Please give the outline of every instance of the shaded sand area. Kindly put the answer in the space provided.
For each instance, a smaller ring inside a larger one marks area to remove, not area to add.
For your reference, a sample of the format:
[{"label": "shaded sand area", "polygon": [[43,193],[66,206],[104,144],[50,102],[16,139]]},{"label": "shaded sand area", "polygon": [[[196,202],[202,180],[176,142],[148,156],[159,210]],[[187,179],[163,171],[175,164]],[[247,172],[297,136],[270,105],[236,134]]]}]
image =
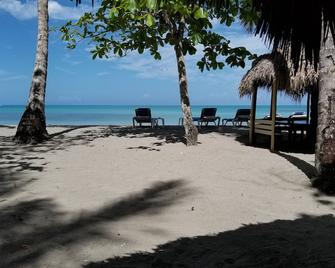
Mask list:
[{"label": "shaded sand area", "polygon": [[15,133],[15,128],[0,127],[1,153],[0,176],[0,267],[221,267],[335,267],[335,198],[324,194],[310,186],[309,178],[313,173],[313,163],[314,155],[285,152],[274,154],[263,148],[257,148],[244,145],[246,131],[235,132],[227,128],[218,132],[213,129],[201,130],[198,146],[188,148],[181,142],[180,129],[136,129],[117,127],[51,127],[47,130],[54,138],[40,145],[20,146],[13,144],[10,136]]}]

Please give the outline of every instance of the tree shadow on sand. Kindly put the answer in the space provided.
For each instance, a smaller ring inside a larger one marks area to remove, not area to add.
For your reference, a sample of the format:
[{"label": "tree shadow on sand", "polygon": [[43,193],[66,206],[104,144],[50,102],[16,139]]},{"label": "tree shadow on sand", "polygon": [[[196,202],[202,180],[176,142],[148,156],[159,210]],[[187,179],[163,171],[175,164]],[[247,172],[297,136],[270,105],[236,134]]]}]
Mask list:
[{"label": "tree shadow on sand", "polygon": [[[159,151],[158,147],[171,143],[184,143],[183,129],[179,127],[151,128],[136,128],[128,127],[106,126],[78,126],[74,127],[68,126],[63,126],[61,131],[50,134],[50,139],[38,144],[30,144],[26,145],[22,144],[18,144],[9,136],[0,136],[0,169],[11,170],[16,172],[18,171],[31,170],[39,172],[43,171],[47,163],[43,154],[49,152],[64,150],[68,150],[70,147],[79,145],[92,146],[91,144],[94,140],[111,136],[133,138],[155,137],[158,141],[154,143],[151,147],[147,147],[139,145],[139,147],[128,149],[146,149],[154,151]],[[79,129],[83,128],[88,128],[84,131]]]},{"label": "tree shadow on sand", "polygon": [[104,231],[102,224],[115,222],[123,219],[140,215],[151,215],[162,213],[164,209],[172,205],[191,194],[192,189],[188,188],[183,180],[173,180],[175,181],[162,182],[154,184],[149,188],[124,198],[116,202],[107,205],[97,210],[82,212],[76,217],[66,220],[66,216],[51,199],[38,199],[22,202],[4,207],[0,210],[0,251],[1,255],[0,262],[0,267],[18,267],[29,264],[32,268],[35,262],[48,252],[64,246],[80,243],[95,238],[109,237],[111,243],[118,243],[121,238],[111,239]]},{"label": "tree shadow on sand", "polygon": [[187,238],[182,238],[157,247],[152,253],[146,252],[135,253],[124,257],[117,257],[98,262],[93,262],[83,266],[86,268],[100,268],[119,267],[136,268],[170,268],[185,267],[200,268],[204,267],[255,268],[261,267],[274,268],[322,267],[326,268],[335,267],[335,218],[331,215],[315,217],[303,215],[299,219],[293,220],[277,220],[273,222],[244,226],[232,231],[223,232],[215,235],[202,236]]},{"label": "tree shadow on sand", "polygon": [[155,144],[157,146],[161,146],[165,144],[174,143],[185,143],[184,134],[184,130],[182,127],[167,126],[163,127],[156,128],[146,127],[137,128],[127,127],[111,127],[106,131],[111,135],[119,137],[134,138],[142,138],[153,137],[160,141]]},{"label": "tree shadow on sand", "polygon": [[5,201],[7,197],[8,197],[14,194],[19,191],[27,185],[35,180],[34,178],[27,178],[21,174],[17,173],[12,173],[9,171],[4,169],[0,169],[0,202]]},{"label": "tree shadow on sand", "polygon": [[89,132],[74,136],[65,136],[64,134],[71,132],[84,127],[85,126],[79,126],[77,127],[72,127],[50,135],[50,139],[38,144],[19,144],[15,142],[11,136],[0,136],[0,170],[10,171],[11,173],[29,170],[40,172],[44,170],[44,168],[47,163],[43,155],[45,153],[60,150],[65,150],[74,145],[87,144],[100,136],[95,133],[91,136]]},{"label": "tree shadow on sand", "polygon": [[[287,134],[282,136],[277,136],[276,141],[276,150],[281,151],[287,153],[295,153],[314,154],[315,148],[314,144],[306,143],[305,140],[297,139],[294,143],[293,141],[289,142]],[[224,126],[220,128],[219,133],[225,136],[234,137],[236,141],[246,146],[250,146],[249,139],[249,127],[238,127]],[[270,148],[270,136],[268,136],[257,134],[255,138],[256,140],[252,146],[254,147],[268,149]]]},{"label": "tree shadow on sand", "polygon": [[[0,136],[0,169],[10,170],[14,172],[29,170],[42,172],[48,163],[44,157],[44,153],[64,150],[68,150],[70,147],[79,145],[92,146],[92,142],[97,139],[103,138],[107,138],[111,136],[117,137],[134,138],[138,139],[152,137],[158,139],[151,146],[141,145],[134,147],[130,147],[127,149],[136,149],[154,151],[159,151],[162,146],[173,143],[186,143],[184,136],[184,131],[182,127],[174,126],[170,126],[154,128],[148,127],[135,128],[131,127],[109,126],[68,126],[58,126],[62,130],[50,134],[48,140],[37,144],[18,144],[9,136]],[[217,128],[205,127],[200,129],[200,133],[206,133],[206,131],[217,131]]]},{"label": "tree shadow on sand", "polygon": [[311,179],[316,176],[316,170],[314,166],[299,158],[292,155],[287,154],[280,152],[276,152],[276,154],[282,157],[295,166],[300,170],[310,179]]},{"label": "tree shadow on sand", "polygon": [[[331,181],[328,181],[324,183],[321,181],[315,181],[316,171],[315,167],[309,163],[289,153],[313,154],[315,153],[315,149],[313,144],[309,144],[299,143],[293,144],[284,139],[280,141],[276,148],[276,154],[281,157],[287,160],[291,164],[303,172],[311,181],[311,187],[318,189],[320,194],[331,195],[335,195],[335,182]],[[245,128],[238,128],[226,127],[221,129],[220,133],[225,136],[234,137],[236,141],[237,141],[246,146],[250,146],[248,137],[249,129]],[[263,139],[259,139],[259,142],[251,146],[259,148],[269,149],[269,143],[268,137],[263,137]]]}]

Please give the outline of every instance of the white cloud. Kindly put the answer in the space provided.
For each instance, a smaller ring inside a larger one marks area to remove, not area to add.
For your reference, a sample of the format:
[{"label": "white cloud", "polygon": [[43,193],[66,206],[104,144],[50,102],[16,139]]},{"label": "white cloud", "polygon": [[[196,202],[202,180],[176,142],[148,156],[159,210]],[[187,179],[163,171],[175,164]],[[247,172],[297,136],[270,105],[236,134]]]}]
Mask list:
[{"label": "white cloud", "polygon": [[73,59],[73,56],[71,54],[67,53],[66,53],[63,58],[62,61],[66,64],[64,65],[69,65],[74,66],[82,64],[84,62],[81,60],[77,60]]},{"label": "white cloud", "polygon": [[9,73],[7,71],[0,69],[0,77],[7,75]]},{"label": "white cloud", "polygon": [[14,74],[4,70],[0,69],[0,81],[6,81],[19,80],[27,78],[27,76],[26,75]]},{"label": "white cloud", "polygon": [[30,19],[36,16],[37,12],[36,3],[36,1],[27,1],[24,3],[18,0],[1,0],[0,5],[0,9],[1,9],[9,13],[16,18],[24,20],[25,19]]},{"label": "white cloud", "polygon": [[244,33],[237,33],[231,32],[226,34],[226,38],[228,38],[232,42],[229,44],[233,47],[246,47],[249,51],[253,53],[260,54],[268,53],[269,51],[268,47],[264,44],[263,40],[257,37],[252,34]]},{"label": "white cloud", "polygon": [[252,33],[248,32],[239,20],[235,22],[229,27],[220,23],[218,19],[212,20],[213,27],[213,31],[217,32],[226,38],[231,41],[230,46],[233,47],[246,47],[250,52],[258,54],[263,54],[268,52],[269,48],[265,45],[263,40],[257,36]]},{"label": "white cloud", "polygon": [[[127,56],[116,60],[114,58],[106,59],[114,62],[118,69],[135,72],[137,77],[147,79],[178,79],[176,57],[172,46],[168,46],[161,48],[160,52],[163,59],[156,61],[148,52],[141,55],[136,52],[129,53]],[[196,64],[202,53],[202,48],[198,46],[196,55],[186,56],[187,76],[189,81],[205,82],[214,85],[222,83],[222,81],[227,80],[234,81],[234,85],[237,86],[244,73],[250,68],[251,62],[247,62],[245,69],[239,68],[231,68],[227,66],[222,70],[213,71],[201,73]],[[261,54],[266,53],[269,51],[261,39],[245,31],[245,29],[239,23],[235,23],[230,27],[223,26],[218,23],[218,21],[213,21],[215,31],[221,34],[231,41],[230,46],[233,47],[238,47],[243,46],[253,53]]]},{"label": "white cloud", "polygon": [[57,2],[55,1],[50,1],[49,4],[49,13],[51,18],[56,19],[62,20],[77,19],[86,12],[88,12],[92,11],[92,7],[87,5],[82,5],[75,7],[76,6],[71,7],[63,6]]},{"label": "white cloud", "polygon": [[[37,14],[37,5],[36,0],[28,0],[24,1],[16,0],[0,0],[0,10],[3,10],[9,13],[16,18],[20,20],[25,20],[35,18]],[[85,12],[92,10],[91,6],[87,5],[81,5],[77,7],[73,6],[64,6],[60,4],[54,0],[49,0],[49,15],[51,19],[64,20],[77,19]]]},{"label": "white cloud", "polygon": [[98,72],[97,75],[98,76],[105,76],[109,75],[109,72],[104,72],[106,71],[102,72]]},{"label": "white cloud", "polygon": [[9,76],[0,77],[0,81],[8,81],[17,80],[21,80],[27,78],[27,76],[25,75],[7,75]]},{"label": "white cloud", "polygon": [[144,99],[148,99],[151,98],[151,95],[146,93],[142,95],[143,100]]},{"label": "white cloud", "polygon": [[173,47],[165,47],[161,49],[162,60],[155,60],[149,53],[139,54],[136,52],[129,53],[126,57],[121,58],[115,62],[119,69],[129,71],[136,72],[137,77],[149,79],[153,78],[160,79],[164,79],[177,78],[177,67]]},{"label": "white cloud", "polygon": [[76,73],[68,69],[57,66],[56,65],[55,70],[60,71],[67,74],[71,75],[76,74]]}]

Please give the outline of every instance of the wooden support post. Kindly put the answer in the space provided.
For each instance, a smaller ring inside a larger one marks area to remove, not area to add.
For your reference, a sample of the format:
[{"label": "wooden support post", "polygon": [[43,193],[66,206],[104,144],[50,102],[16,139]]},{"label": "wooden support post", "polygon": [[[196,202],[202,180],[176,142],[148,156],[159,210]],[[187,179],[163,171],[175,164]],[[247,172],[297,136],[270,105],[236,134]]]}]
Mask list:
[{"label": "wooden support post", "polygon": [[275,148],[275,125],[276,119],[277,93],[277,84],[276,79],[273,83],[272,87],[271,104],[271,119],[272,123],[271,134],[271,146],[270,148],[271,152],[274,152]]},{"label": "wooden support post", "polygon": [[311,93],[312,92],[308,91],[307,102],[307,123],[306,121],[307,125],[310,121],[310,107]]},{"label": "wooden support post", "polygon": [[255,117],[256,113],[257,97],[257,87],[254,87],[252,95],[251,109],[250,120],[249,138],[249,144],[253,144],[255,139]]}]

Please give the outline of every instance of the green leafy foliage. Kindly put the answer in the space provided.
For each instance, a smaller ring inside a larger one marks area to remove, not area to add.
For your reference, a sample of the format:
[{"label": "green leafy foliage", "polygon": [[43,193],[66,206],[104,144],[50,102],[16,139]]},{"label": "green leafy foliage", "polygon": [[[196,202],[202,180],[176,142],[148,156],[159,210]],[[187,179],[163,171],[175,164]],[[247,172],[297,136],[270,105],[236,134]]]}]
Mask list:
[{"label": "green leafy foliage", "polygon": [[69,48],[75,48],[80,41],[87,38],[95,46],[91,51],[93,58],[108,57],[112,54],[123,57],[129,51],[136,51],[141,54],[147,51],[157,60],[162,59],[158,48],[168,45],[175,46],[180,45],[184,54],[194,55],[198,50],[202,50],[202,58],[197,64],[200,70],[221,69],[226,65],[245,67],[245,59],[250,59],[254,57],[245,47],[231,47],[229,40],[212,31],[212,20],[217,20],[226,25],[231,25],[238,15],[239,9],[235,0],[231,0],[227,8],[215,9],[207,9],[183,0],[102,0],[101,5],[95,13],[86,13],[76,22],[69,22],[61,28],[62,39],[67,42]]}]

